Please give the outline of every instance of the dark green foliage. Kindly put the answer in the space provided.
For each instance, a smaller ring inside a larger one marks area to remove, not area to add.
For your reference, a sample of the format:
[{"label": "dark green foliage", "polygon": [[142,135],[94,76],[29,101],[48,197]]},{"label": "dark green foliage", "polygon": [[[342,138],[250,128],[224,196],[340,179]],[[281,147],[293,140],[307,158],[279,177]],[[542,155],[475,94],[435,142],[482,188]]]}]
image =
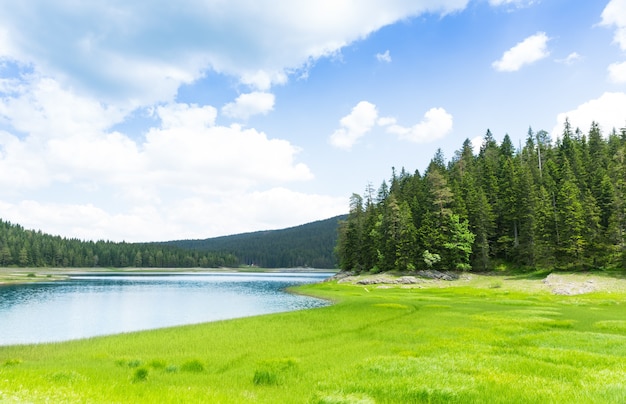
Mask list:
[{"label": "dark green foliage", "polygon": [[533,132],[530,128],[524,147],[516,150],[507,134],[499,146],[488,129],[477,156],[473,152],[468,139],[446,166],[441,150],[437,151],[424,176],[408,174],[403,168],[399,177],[392,169],[391,187],[384,181],[375,202],[369,196],[365,208],[359,195],[353,194],[350,214],[341,225],[337,250],[341,268],[358,272],[422,269],[475,270],[491,270],[504,263],[505,267],[567,269],[626,268],[626,128],[603,137],[597,124],[593,122],[587,138],[579,129],[573,130],[567,120],[561,138],[552,144],[546,131]]},{"label": "dark green foliage", "polygon": [[334,248],[337,243],[337,229],[339,221],[345,219],[345,215],[314,222],[303,225],[280,230],[264,231],[213,238],[202,240],[187,240],[173,241],[160,244],[181,248],[186,250],[217,253],[222,252],[238,257],[238,265],[252,265],[265,268],[292,268],[296,267],[333,268],[337,267],[337,259],[333,252]]},{"label": "dark green foliage", "polygon": [[166,245],[137,243],[116,243],[108,241],[84,241],[53,236],[37,231],[26,230],[22,227],[0,219],[0,267],[12,266],[31,267],[154,267],[160,268],[237,266],[239,262],[233,254],[213,251],[191,251]]},{"label": "dark green foliage", "polygon": [[196,359],[192,359],[194,360],[189,360],[183,363],[180,368],[183,371],[197,373],[203,372],[205,368],[203,363]]},{"label": "dark green foliage", "polygon": [[141,367],[139,368],[138,368],[133,372],[133,376],[132,381],[136,383],[139,382],[143,382],[147,380],[149,372],[147,368]]}]

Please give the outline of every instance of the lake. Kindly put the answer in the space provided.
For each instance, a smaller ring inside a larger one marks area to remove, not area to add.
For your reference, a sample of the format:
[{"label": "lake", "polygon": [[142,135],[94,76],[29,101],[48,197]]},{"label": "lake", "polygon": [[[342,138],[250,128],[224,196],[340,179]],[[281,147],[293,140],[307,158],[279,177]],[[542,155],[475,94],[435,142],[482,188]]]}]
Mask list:
[{"label": "lake", "polygon": [[62,281],[0,286],[0,345],[62,341],[111,334],[189,324],[326,306],[328,302],[315,298],[287,293],[284,289],[291,286],[321,281],[334,274],[317,272],[277,273],[176,273],[109,274],[79,274]]}]

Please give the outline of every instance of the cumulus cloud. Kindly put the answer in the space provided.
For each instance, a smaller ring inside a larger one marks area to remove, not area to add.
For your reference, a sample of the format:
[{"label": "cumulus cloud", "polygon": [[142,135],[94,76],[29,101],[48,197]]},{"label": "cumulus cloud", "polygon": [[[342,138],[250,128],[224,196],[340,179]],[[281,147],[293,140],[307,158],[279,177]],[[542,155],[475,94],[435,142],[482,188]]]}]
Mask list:
[{"label": "cumulus cloud", "polygon": [[473,138],[472,138],[470,142],[471,142],[473,152],[476,154],[479,152],[482,147],[484,143],[484,137],[480,136],[478,136]]},{"label": "cumulus cloud", "polygon": [[399,139],[417,143],[425,143],[442,138],[452,131],[453,125],[453,117],[444,108],[432,108],[425,113],[422,121],[410,127],[405,127],[397,124],[397,119],[393,117],[380,117],[376,106],[366,101],[360,101],[352,110],[350,114],[342,118],[340,122],[341,126],[330,137],[331,144],[338,148],[349,150],[355,143],[375,126],[384,127],[387,133],[397,135]]},{"label": "cumulus cloud", "polygon": [[400,139],[406,140],[417,143],[425,143],[442,138],[452,131],[453,125],[453,117],[444,108],[432,108],[424,114],[424,119],[419,123],[411,127],[405,127],[395,124],[390,125],[387,129],[388,133],[398,135]]},{"label": "cumulus cloud", "polygon": [[7,96],[0,98],[0,116],[18,131],[30,134],[32,136],[46,138],[76,134],[88,135],[95,132],[101,132],[124,119],[125,110],[105,105],[93,99],[78,96],[74,93],[63,88],[56,80],[32,74],[22,81],[14,80],[4,82],[3,91]]},{"label": "cumulus cloud", "polygon": [[380,62],[390,63],[392,61],[389,50],[387,50],[383,53],[377,53],[376,55],[376,59]]},{"label": "cumulus cloud", "polygon": [[469,0],[447,0],[436,2],[393,0],[383,2],[341,1],[288,1],[278,7],[270,0],[257,1],[199,2],[192,0],[182,0],[174,3],[163,0],[152,1],[142,0],[130,2],[98,0],[78,5],[72,2],[57,2],[53,4],[45,0],[34,0],[27,2],[3,2],[0,9],[0,50],[26,63],[38,66],[44,74],[60,79],[71,86],[110,102],[122,100],[140,105],[172,100],[180,84],[189,83],[212,71],[232,76],[258,90],[266,90],[273,84],[285,82],[290,73],[319,58],[334,54],[343,47],[385,26],[405,18],[427,12],[445,14],[464,9]]},{"label": "cumulus cloud", "polygon": [[569,111],[558,114],[556,126],[552,130],[552,136],[554,137],[562,135],[565,119],[569,119],[572,128],[579,128],[584,132],[588,131],[593,121],[599,124],[605,135],[609,133],[614,127],[618,130],[626,126],[626,117],[624,113],[624,105],[626,105],[626,93],[616,92],[606,92],[598,98],[588,101]]},{"label": "cumulus cloud", "polygon": [[548,56],[547,43],[549,40],[548,36],[543,32],[540,32],[527,38],[517,44],[503,54],[502,58],[492,63],[492,66],[496,71],[509,72],[517,71],[525,65],[531,64]]},{"label": "cumulus cloud", "polygon": [[78,204],[74,203],[68,204],[24,200],[17,203],[8,203],[0,200],[0,209],[3,213],[3,219],[21,224],[26,228],[41,229],[41,224],[45,222],[45,232],[91,240],[104,239],[133,242],[196,238],[205,238],[209,235],[225,235],[260,230],[277,229],[305,223],[334,216],[345,213],[347,204],[346,198],[296,192],[280,187],[259,191],[232,194],[228,199],[208,199],[196,196],[189,196],[177,199],[168,206],[152,205],[138,206],[127,212],[113,212],[90,203]]},{"label": "cumulus cloud", "polygon": [[604,9],[601,16],[601,24],[608,27],[615,27],[614,42],[618,44],[622,50],[626,50],[626,0],[611,0]]},{"label": "cumulus cloud", "polygon": [[626,83],[626,62],[622,62],[620,63],[613,63],[608,67],[609,77],[610,81],[617,84],[621,84]]},{"label": "cumulus cloud", "polygon": [[581,55],[576,52],[572,52],[566,57],[562,59],[557,59],[556,62],[565,64],[567,65],[571,65],[579,61],[582,57]]},{"label": "cumulus cloud", "polygon": [[[132,138],[126,134],[108,129],[111,123],[98,120],[83,122],[77,118],[77,127],[68,127],[62,116],[48,116],[49,99],[38,96],[41,83],[37,82],[24,95],[38,100],[42,110],[27,110],[43,125],[49,123],[54,130],[51,134],[36,132],[22,136],[0,130],[0,200],[4,219],[47,231],[74,237],[140,241],[194,236],[207,237],[212,229],[225,231],[229,227],[242,230],[259,229],[271,222],[269,206],[255,218],[247,215],[231,216],[227,212],[260,211],[250,206],[252,195],[290,195],[289,199],[278,205],[285,212],[285,219],[273,222],[279,225],[295,219],[298,223],[343,213],[346,201],[314,194],[299,207],[285,208],[283,204],[304,200],[307,195],[278,190],[285,184],[310,180],[314,176],[306,165],[297,161],[299,149],[286,140],[271,138],[262,132],[233,125],[228,127],[215,125],[216,110],[212,107],[187,104],[168,104],[158,107],[155,112],[160,124],[152,128],[141,138]],[[22,112],[5,103],[3,115],[17,125],[28,125]],[[63,105],[71,113],[71,106],[87,108],[84,118],[90,117],[90,108],[97,109],[99,104],[77,98],[75,104]],[[39,202],[23,197],[47,189],[56,189]],[[179,211],[191,212],[193,207],[195,222]],[[72,94],[60,93],[60,99],[73,100]],[[202,201],[189,206],[183,207],[188,201]]]},{"label": "cumulus cloud", "polygon": [[375,124],[378,117],[378,112],[375,105],[366,101],[361,101],[352,109],[351,113],[340,120],[340,128],[333,133],[330,138],[330,143],[337,148],[348,150],[363,136],[372,129]]},{"label": "cumulus cloud", "polygon": [[262,114],[266,114],[273,110],[275,99],[273,94],[265,92],[253,92],[251,93],[243,94],[239,95],[235,101],[227,104],[222,107],[222,113],[227,116],[232,118],[246,120],[253,115]]}]

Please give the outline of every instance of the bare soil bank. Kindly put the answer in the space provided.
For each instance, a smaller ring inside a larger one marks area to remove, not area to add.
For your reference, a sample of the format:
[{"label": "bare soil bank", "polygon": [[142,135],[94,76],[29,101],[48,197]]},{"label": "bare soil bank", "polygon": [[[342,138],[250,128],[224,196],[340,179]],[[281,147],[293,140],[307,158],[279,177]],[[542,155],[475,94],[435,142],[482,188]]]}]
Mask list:
[{"label": "bare soil bank", "polygon": [[424,271],[420,273],[398,273],[364,274],[356,275],[349,273],[340,273],[333,277],[339,283],[349,283],[366,287],[383,288],[397,287],[406,288],[444,288],[451,287],[500,288],[528,292],[545,292],[557,295],[577,295],[595,292],[605,292],[609,293],[626,292],[626,279],[623,274],[608,274],[599,272],[575,273],[551,273],[545,276],[485,274],[463,273],[459,274],[434,271]]}]

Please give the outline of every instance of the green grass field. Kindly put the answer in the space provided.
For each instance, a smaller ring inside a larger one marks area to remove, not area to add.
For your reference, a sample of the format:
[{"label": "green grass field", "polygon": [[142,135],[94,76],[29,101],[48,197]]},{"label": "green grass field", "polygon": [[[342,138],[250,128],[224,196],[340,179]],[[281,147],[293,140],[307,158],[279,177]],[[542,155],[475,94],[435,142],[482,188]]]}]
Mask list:
[{"label": "green grass field", "polygon": [[545,290],[539,278],[474,277],[465,281],[426,283],[417,288],[362,286],[332,282],[301,287],[298,291],[335,300],[337,304],[324,308],[53,344],[0,347],[0,402],[67,403],[255,403],[626,403],[626,296],[609,277],[604,279],[614,289],[576,296],[556,296]]}]

